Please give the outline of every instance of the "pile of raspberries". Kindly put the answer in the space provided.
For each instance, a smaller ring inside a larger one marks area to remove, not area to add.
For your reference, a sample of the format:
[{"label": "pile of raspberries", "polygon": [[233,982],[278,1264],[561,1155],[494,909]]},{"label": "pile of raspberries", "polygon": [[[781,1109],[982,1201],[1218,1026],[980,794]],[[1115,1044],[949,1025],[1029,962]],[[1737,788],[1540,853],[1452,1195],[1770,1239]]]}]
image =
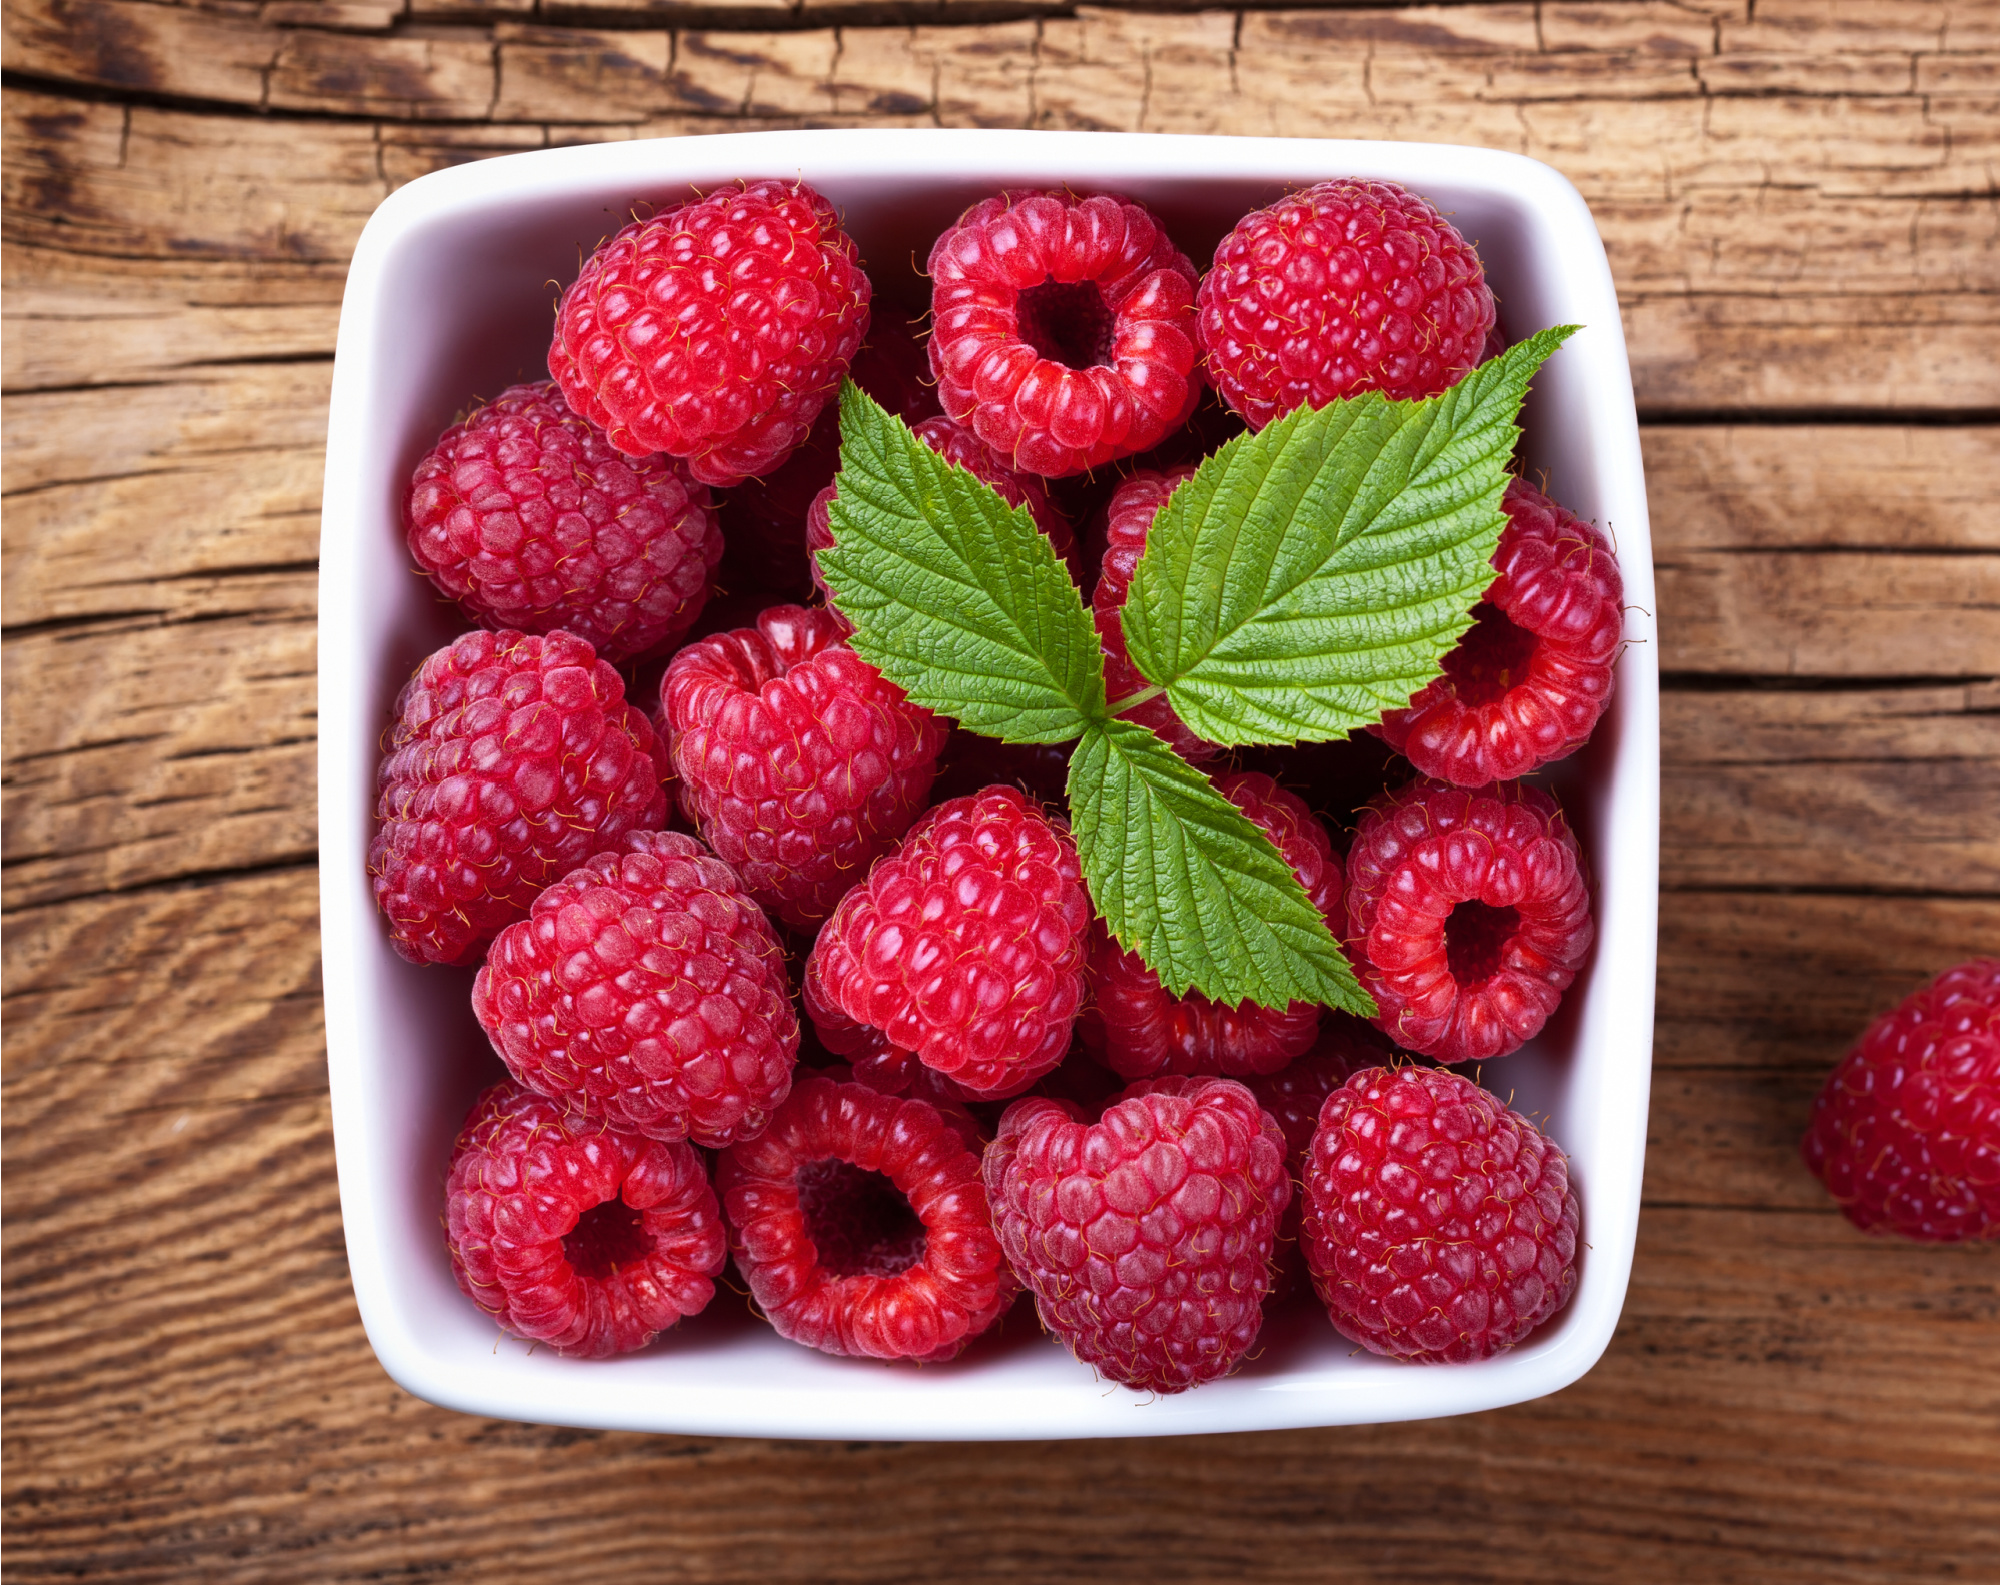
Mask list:
[{"label": "pile of raspberries", "polygon": [[478,1098],[449,1160],[446,1227],[459,1285],[508,1332],[583,1357],[634,1350],[708,1303],[727,1258],[780,1335],[831,1354],[934,1363],[957,1356],[1031,1290],[1043,1326],[1111,1381],[1168,1394],[1228,1375],[1252,1351],[1266,1308],[1295,1292],[1361,1348],[1409,1362],[1479,1361],[1521,1343],[1576,1288],[1580,1208],[1563,1150],[1460,1068],[1506,1056],[1539,1032],[1588,958],[1594,931],[1583,853],[1555,796],[1519,778],[1583,745],[1609,702],[1624,598],[1610,541],[1522,479],[1507,489],[1497,578],[1439,679],[1354,743],[1223,755],[1153,699],[1137,713],[1273,839],[1379,1006],[1374,1025],[1304,1004],[1276,1010],[1174,996],[1096,921],[1059,799],[1065,749],[1014,749],[952,729],[863,662],[815,578],[839,453],[832,397],[850,375],[929,445],[1031,512],[1090,600],[1116,696],[1136,690],[1118,615],[1154,514],[1201,457],[1242,428],[1371,389],[1399,399],[1436,395],[1504,345],[1478,253],[1431,204],[1391,183],[1329,180],[1242,217],[1201,273],[1144,205],[1110,194],[1003,191],[966,209],[930,250],[927,331],[881,305],[833,206],[801,182],[745,181],[636,221],[601,244],[560,299],[546,382],[514,386],[460,418],[414,469],[403,507],[410,553],[473,628],[423,662],[393,706],[369,871],[395,949],[416,964],[477,966],[471,1006],[510,1075]]}]

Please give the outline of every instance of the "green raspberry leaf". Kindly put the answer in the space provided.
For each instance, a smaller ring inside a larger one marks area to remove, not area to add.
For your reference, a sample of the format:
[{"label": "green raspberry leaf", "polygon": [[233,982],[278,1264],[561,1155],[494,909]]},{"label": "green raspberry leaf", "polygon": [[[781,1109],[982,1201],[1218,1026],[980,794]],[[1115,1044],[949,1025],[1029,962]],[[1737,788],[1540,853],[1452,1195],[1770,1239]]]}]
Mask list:
[{"label": "green raspberry leaf", "polygon": [[932,451],[849,380],[840,391],[841,467],[829,516],[836,544],[818,556],[819,567],[839,609],[854,625],[853,648],[917,702],[976,731],[1012,743],[1058,743],[1073,738],[1104,713],[1103,668],[1097,636],[1069,574],[1026,508],[1011,508],[992,487]]},{"label": "green raspberry leaf", "polygon": [[1478,368],[1441,396],[1411,403],[1370,394],[1292,413],[1221,448],[1175,491],[1152,524],[1121,615],[1132,660],[1195,734],[1224,746],[1340,737],[1409,702],[1470,625],[1470,613],[1496,574],[1491,562],[1505,518],[1500,506],[1527,388],[1538,368],[1577,327],[1546,330]]},{"label": "green raspberry leaf", "polygon": [[1088,729],[1072,755],[1067,786],[1073,829],[1086,879],[1098,912],[1121,945],[1137,951],[1176,997],[1193,988],[1216,1002],[1282,1008],[1292,1002],[1325,1003],[1368,1017],[1376,1010],[1299,881],[1267,835],[1149,729],[1111,718]]}]

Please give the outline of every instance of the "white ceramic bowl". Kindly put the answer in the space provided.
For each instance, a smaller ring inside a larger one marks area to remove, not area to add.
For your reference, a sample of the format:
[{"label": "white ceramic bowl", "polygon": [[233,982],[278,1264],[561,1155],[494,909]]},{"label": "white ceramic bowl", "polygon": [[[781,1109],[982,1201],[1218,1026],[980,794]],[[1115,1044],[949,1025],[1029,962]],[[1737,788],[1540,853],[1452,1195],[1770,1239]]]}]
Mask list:
[{"label": "white ceramic bowl", "polygon": [[[760,133],[609,144],[497,158],[424,177],[383,202],[360,239],[346,287],[332,397],[322,538],[320,632],[321,895],[328,1057],[343,1213],[354,1287],[371,1344],[392,1378],[422,1399],[482,1415],[592,1427],[815,1438],[995,1439],[1180,1434],[1404,1420],[1493,1408],[1553,1392],[1583,1376],[1609,1344],[1627,1287],[1639,1207],[1652,1038],[1658,857],[1657,647],[1651,642],[1652,563],[1636,421],[1618,305],[1594,222],[1573,186],[1547,166],[1504,152],[1415,144],[983,131],[862,130]],[[783,1341],[728,1296],[640,1353],[612,1362],[571,1361],[507,1338],[455,1288],[442,1241],[442,1173],[450,1142],[476,1091],[502,1073],[468,1010],[472,972],[413,967],[393,954],[365,877],[379,743],[395,693],[419,661],[459,630],[413,568],[399,529],[399,498],[415,462],[468,399],[544,373],[553,298],[587,251],[640,204],[662,205],[739,177],[804,178],[839,206],[882,290],[971,201],[1009,185],[1121,192],[1151,205],[1200,266],[1235,219],[1290,189],[1343,174],[1396,180],[1431,198],[1480,246],[1510,337],[1564,321],[1585,326],[1539,376],[1525,421],[1524,461],[1557,498],[1614,533],[1631,607],[1615,702],[1588,748],[1555,777],[1593,871],[1598,933],[1593,959],[1542,1038],[1486,1072],[1488,1083],[1545,1122],[1569,1154],[1584,1213],[1581,1281],[1567,1309],[1513,1353],[1474,1366],[1413,1368],[1361,1353],[1306,1308],[1273,1321],[1253,1362],[1230,1379],[1165,1399],[1108,1386],[1037,1330],[1025,1302],[1007,1328],[950,1365],[919,1368],[834,1359]]]}]

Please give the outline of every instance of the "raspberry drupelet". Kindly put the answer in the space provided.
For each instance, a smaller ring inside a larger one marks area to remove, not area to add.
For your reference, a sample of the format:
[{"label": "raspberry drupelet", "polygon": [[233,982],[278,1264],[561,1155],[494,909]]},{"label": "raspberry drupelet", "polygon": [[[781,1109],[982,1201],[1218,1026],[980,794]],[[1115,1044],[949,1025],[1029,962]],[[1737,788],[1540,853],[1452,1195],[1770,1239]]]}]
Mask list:
[{"label": "raspberry drupelet", "polygon": [[1064,1058],[1084,995],[1084,952],[1091,913],[1076,849],[1067,831],[1014,787],[993,787],[936,807],[845,897],[820,932],[803,977],[804,1006],[827,1049],[856,1061],[887,1059],[886,1047],[901,1048],[980,1098],[997,1099],[1017,1094]]},{"label": "raspberry drupelet", "polygon": [[1408,708],[1386,712],[1378,732],[1425,774],[1468,787],[1519,777],[1584,745],[1610,701],[1623,623],[1624,585],[1608,538],[1519,478],[1510,483],[1502,503],[1508,521],[1493,559],[1500,573],[1474,613],[1474,624],[1442,662],[1443,673],[1412,698]]},{"label": "raspberry drupelet", "polygon": [[1540,1031],[1580,968],[1593,940],[1593,925],[1578,844],[1552,794],[1517,782],[1471,790],[1421,778],[1378,797],[1363,814],[1346,861],[1346,939],[1357,976],[1379,1006],[1376,1024],[1402,1047],[1452,1064],[1505,1056]]},{"label": "raspberry drupelet", "polygon": [[730,868],[685,834],[636,832],[541,892],[526,919],[500,932],[476,978],[472,999],[475,1015],[514,1076],[576,1115],[649,1138],[719,1147],[759,1132],[790,1087],[800,1037],[781,947],[769,924]]},{"label": "raspberry drupelet", "polygon": [[1230,404],[1256,430],[1301,405],[1314,408],[1373,389],[1397,400],[1441,393],[1480,362],[1496,313],[1477,252],[1429,202],[1391,182],[1344,178],[1310,187],[1244,217],[1222,241],[1200,286],[1198,332],[1208,372]]},{"label": "raspberry drupelet", "polygon": [[937,240],[928,259],[933,317],[930,357],[945,414],[970,428],[1014,467],[1046,477],[1071,475],[1150,448],[1187,420],[1201,387],[1193,320],[1197,272],[1143,205],[1118,197],[1008,190],[971,206]]},{"label": "raspberry drupelet", "polygon": [[612,447],[602,430],[569,410],[553,382],[514,385],[446,430],[415,470],[404,503],[404,531],[413,556],[437,586],[483,627],[545,633],[559,627],[591,643],[601,658],[617,663],[651,653],[678,639],[699,617],[724,546],[708,491],[668,456],[627,457]]},{"label": "raspberry drupelet", "polygon": [[1241,1362],[1259,1333],[1279,1221],[1292,1195],[1282,1133],[1242,1085],[1228,1079],[1180,1077],[1133,1085],[1090,1125],[1066,1102],[1031,1096],[1010,1105],[985,1156],[984,1172],[1000,1242],[1015,1273],[1034,1292],[1042,1324],[1103,1375],[1132,1388],[1172,1394],[1227,1375]]},{"label": "raspberry drupelet", "polygon": [[459,1287],[508,1332],[574,1356],[602,1358],[639,1349],[660,1332],[707,1306],[727,1252],[724,1223],[702,1159],[694,1147],[625,1134],[567,1117],[561,1106],[510,1080],[489,1088],[475,1103],[453,1147],[447,1177],[447,1244]]},{"label": "raspberry drupelet", "polygon": [[570,406],[606,431],[613,445],[633,456],[663,452],[685,459],[694,479],[721,487],[772,471],[806,435],[845,375],[868,330],[870,284],[831,204],[805,184],[762,180],[739,183],[630,224],[599,245],[561,300],[547,366]]},{"label": "raspberry drupelet", "polygon": [[884,1095],[857,1083],[816,1076],[801,1081],[759,1139],[730,1147],[718,1157],[717,1178],[738,1264],[756,1303],[782,1337],[830,1354],[934,1363],[951,1358],[996,1321],[1019,1291],[992,1229],[974,1127],[961,1108]]},{"label": "raspberry drupelet", "polygon": [[[1167,1073],[1241,1076],[1274,1073],[1311,1048],[1321,1019],[1319,1006],[1297,1002],[1284,1009],[1218,1004],[1196,991],[1174,998],[1137,953],[1122,949],[1099,924],[1093,924],[1090,963],[1093,1000],[1080,1025],[1085,1043],[1099,1062],[1129,1080]],[[1215,787],[1271,838],[1330,927],[1338,931],[1344,875],[1325,829],[1301,800],[1261,773],[1242,772],[1217,779]]]},{"label": "raspberry drupelet", "polygon": [[2000,1238],[2000,958],[1987,957],[1957,965],[1875,1020],[1829,1076],[1815,1100],[1801,1150],[1807,1165],[1838,1202],[1848,1220],[1865,1231],[1933,1242]]},{"label": "raspberry drupelet", "polygon": [[664,673],[657,722],[680,775],[682,804],[708,845],[737,871],[750,895],[797,931],[815,930],[876,858],[890,848],[922,811],[948,728],[852,651],[835,616],[823,609],[779,605],[760,614],[755,626],[712,636],[681,650]]},{"label": "raspberry drupelet", "polygon": [[1415,1066],[1363,1069],[1327,1099],[1309,1154],[1301,1237],[1316,1293],[1340,1334],[1377,1354],[1420,1363],[1456,1363],[1486,1359],[1519,1343],[1565,1304],[1575,1289],[1580,1212],[1564,1153],[1526,1118],[1459,1074]]},{"label": "raspberry drupelet", "polygon": [[378,782],[377,827],[367,859],[375,901],[388,918],[396,951],[419,963],[466,964],[505,926],[524,916],[541,888],[633,832],[659,827],[666,815],[666,757],[644,715],[626,703],[622,679],[587,643],[563,631],[542,635],[481,631],[466,634],[426,659],[399,695]]}]

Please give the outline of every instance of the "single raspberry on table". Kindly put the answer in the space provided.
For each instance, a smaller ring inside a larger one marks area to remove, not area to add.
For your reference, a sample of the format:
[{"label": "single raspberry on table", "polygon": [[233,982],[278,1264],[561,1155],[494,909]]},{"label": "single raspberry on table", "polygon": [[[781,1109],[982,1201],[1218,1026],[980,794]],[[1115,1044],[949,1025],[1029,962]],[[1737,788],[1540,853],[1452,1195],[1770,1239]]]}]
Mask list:
[{"label": "single raspberry on table", "polygon": [[466,634],[426,659],[400,693],[378,781],[377,829],[368,853],[373,892],[401,956],[420,963],[462,964],[471,961],[502,928],[525,915],[540,889],[636,830],[656,829],[666,817],[666,757],[644,715],[626,703],[620,675],[571,633],[477,632]]},{"label": "single raspberry on table", "polygon": [[737,1260],[756,1303],[782,1337],[830,1354],[934,1362],[951,1358],[994,1323],[1019,1291],[993,1233],[974,1129],[961,1109],[881,1094],[861,1084],[814,1076],[800,1082],[761,1137],[729,1147],[718,1158],[717,1178]]},{"label": "single raspberry on table", "polygon": [[1391,182],[1345,178],[1312,186],[1245,216],[1221,242],[1199,289],[1198,333],[1208,373],[1230,403],[1255,430],[1299,406],[1316,407],[1372,389],[1399,400],[1432,396],[1445,390],[1481,361],[1496,310],[1476,249],[1426,200]]},{"label": "single raspberry on table", "polygon": [[499,933],[474,983],[474,1014],[515,1077],[578,1116],[649,1138],[719,1147],[759,1132],[790,1087],[800,1036],[781,948],[770,925],[730,868],[685,834],[630,833],[616,850],[599,854],[540,893],[527,917]]},{"label": "single raspberry on table", "polygon": [[750,896],[796,930],[814,930],[875,860],[900,838],[924,807],[947,726],[853,652],[832,612],[780,605],[761,613],[755,626],[713,636],[682,649],[664,673],[656,720],[681,777],[683,806],[706,842],[738,872]]},{"label": "single raspberry on table", "polygon": [[1839,1203],[1844,1216],[1862,1230],[1928,1242],[2000,1238],[2000,958],[1975,958],[1948,971],[1875,1020],[1826,1081],[1815,1101],[1801,1150],[1807,1165]]},{"label": "single raspberry on table", "polygon": [[1309,1153],[1301,1236],[1316,1293],[1341,1334],[1377,1354],[1422,1363],[1484,1360],[1521,1342],[1567,1302],[1575,1288],[1580,1212],[1564,1153],[1530,1121],[1460,1075],[1436,1068],[1363,1069],[1327,1100]]},{"label": "single raspberry on table", "polygon": [[559,627],[591,643],[603,659],[618,662],[649,653],[679,638],[699,617],[724,546],[707,488],[688,477],[683,464],[665,456],[627,457],[611,446],[601,429],[569,410],[553,382],[515,385],[446,430],[415,470],[404,503],[405,532],[412,554],[436,585],[482,626],[545,633]]},{"label": "single raspberry on table", "polygon": [[943,409],[1017,468],[1050,478],[1072,474],[1145,450],[1185,423],[1201,387],[1194,324],[1195,269],[1145,207],[1119,196],[1007,191],[972,205],[935,242],[926,268],[933,284],[930,356]]},{"label": "single raspberry on table", "polygon": [[480,1095],[453,1146],[447,1177],[447,1241],[454,1275],[461,1289],[514,1336],[553,1345],[561,1354],[597,1358],[632,1351],[708,1303],[726,1255],[725,1226],[701,1156],[694,1148],[580,1123],[563,1107],[510,1080]]},{"label": "single raspberry on table", "polygon": [[986,1099],[1017,1094],[1064,1058],[1084,995],[1084,950],[1091,909],[1069,831],[1015,788],[993,787],[933,808],[840,904],[822,928],[803,977],[804,1005],[827,1049],[855,1060],[887,1060],[889,1046],[914,1053],[924,1064]]},{"label": "single raspberry on table", "polygon": [[1507,522],[1493,560],[1500,573],[1475,611],[1473,625],[1442,662],[1443,673],[1414,696],[1407,708],[1385,713],[1378,732],[1425,774],[1468,787],[1516,777],[1582,747],[1610,701],[1623,623],[1623,585],[1616,558],[1606,535],[1516,478],[1502,499]]},{"label": "single raspberry on table", "polygon": [[1421,777],[1374,800],[1360,822],[1346,862],[1346,941],[1358,978],[1378,1003],[1377,1025],[1402,1047],[1452,1064],[1505,1056],[1540,1031],[1584,961],[1595,935],[1579,846],[1552,794],[1512,781],[1470,790]]},{"label": "single raspberry on table", "polygon": [[1175,1393],[1229,1374],[1250,1350],[1261,1326],[1278,1224],[1291,1196],[1283,1136],[1244,1086],[1227,1079],[1182,1077],[1135,1085],[1089,1125],[1065,1102],[1032,1096],[1010,1105],[985,1156],[984,1173],[1000,1243],[1014,1271],[1034,1293],[1043,1325],[1103,1375],[1131,1387]]},{"label": "single raspberry on table", "polygon": [[[1131,1080],[1167,1073],[1242,1076],[1276,1072],[1311,1048],[1320,1022],[1320,1007],[1299,1002],[1282,1009],[1216,1003],[1195,990],[1175,998],[1137,953],[1123,949],[1099,924],[1093,924],[1089,965],[1093,997],[1080,1027],[1086,1044],[1103,1065]],[[1217,779],[1215,786],[1273,841],[1330,927],[1338,930],[1344,873],[1324,828],[1302,801],[1263,774],[1243,772]]]},{"label": "single raspberry on table", "polygon": [[761,180],[739,183],[630,224],[599,245],[561,299],[547,365],[570,406],[606,431],[613,445],[633,456],[663,452],[685,459],[694,479],[722,487],[772,471],[805,436],[839,386],[868,329],[870,284],[831,204],[804,183]]}]

